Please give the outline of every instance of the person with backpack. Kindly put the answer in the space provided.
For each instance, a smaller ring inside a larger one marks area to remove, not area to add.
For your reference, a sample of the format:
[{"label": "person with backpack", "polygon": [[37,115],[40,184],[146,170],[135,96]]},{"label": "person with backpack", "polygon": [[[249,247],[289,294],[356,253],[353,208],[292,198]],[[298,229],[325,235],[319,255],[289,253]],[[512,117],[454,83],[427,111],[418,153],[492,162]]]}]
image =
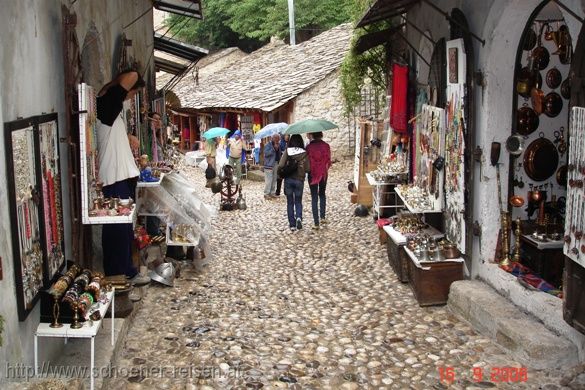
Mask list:
[{"label": "person with backpack", "polygon": [[319,226],[327,223],[325,216],[326,212],[326,198],[325,193],[327,181],[328,171],[331,165],[331,157],[330,146],[322,140],[323,132],[312,133],[312,141],[307,145],[306,150],[310,164],[310,171],[308,177],[311,194],[312,211],[314,222],[313,229],[319,229]]},{"label": "person with backpack", "polygon": [[294,231],[302,229],[302,197],[303,193],[305,176],[310,170],[310,164],[304,146],[303,140],[300,135],[296,134],[290,137],[288,146],[278,164],[278,175],[284,178],[284,190],[287,200],[287,214],[290,231]]}]

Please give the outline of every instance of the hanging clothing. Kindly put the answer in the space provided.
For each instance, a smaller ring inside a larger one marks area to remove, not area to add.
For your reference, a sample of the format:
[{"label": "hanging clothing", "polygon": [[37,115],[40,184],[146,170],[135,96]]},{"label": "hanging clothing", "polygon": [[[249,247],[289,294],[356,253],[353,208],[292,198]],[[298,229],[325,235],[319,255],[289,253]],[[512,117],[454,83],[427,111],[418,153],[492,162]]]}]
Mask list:
[{"label": "hanging clothing", "polygon": [[397,64],[393,64],[392,93],[390,120],[390,125],[395,132],[403,133],[407,132],[408,114],[408,67]]}]

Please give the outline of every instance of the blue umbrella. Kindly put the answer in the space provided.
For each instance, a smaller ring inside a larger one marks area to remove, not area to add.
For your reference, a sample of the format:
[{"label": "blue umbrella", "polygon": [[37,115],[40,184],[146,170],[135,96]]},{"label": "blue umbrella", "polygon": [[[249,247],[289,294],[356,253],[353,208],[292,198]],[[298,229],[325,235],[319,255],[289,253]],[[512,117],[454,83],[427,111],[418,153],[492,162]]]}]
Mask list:
[{"label": "blue umbrella", "polygon": [[281,123],[276,123],[268,124],[255,134],[254,139],[260,139],[264,138],[269,137],[275,134],[283,134],[286,129],[288,126],[288,124],[283,122],[279,122]]},{"label": "blue umbrella", "polygon": [[202,138],[203,137],[208,140],[218,137],[220,137],[224,136],[230,132],[230,130],[225,128],[219,127],[215,127],[208,130],[202,134]]}]

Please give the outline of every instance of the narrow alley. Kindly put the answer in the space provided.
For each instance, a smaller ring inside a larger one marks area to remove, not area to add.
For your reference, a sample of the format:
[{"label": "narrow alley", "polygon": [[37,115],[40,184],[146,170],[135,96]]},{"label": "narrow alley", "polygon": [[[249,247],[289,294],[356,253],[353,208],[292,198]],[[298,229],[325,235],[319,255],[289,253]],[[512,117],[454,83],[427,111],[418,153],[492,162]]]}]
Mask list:
[{"label": "narrow alley", "polygon": [[[328,185],[328,226],[315,232],[306,225],[301,232],[289,232],[286,220],[286,199],[267,201],[262,198],[263,183],[246,181],[244,191],[248,207],[245,211],[219,212],[211,239],[214,259],[201,274],[188,266],[183,268],[174,288],[152,285],[134,320],[115,366],[135,375],[109,382],[108,389],[301,388],[305,389],[412,388],[416,389],[447,388],[449,371],[454,373],[452,388],[536,388],[547,383],[558,383],[560,374],[539,372],[526,368],[527,382],[498,383],[498,375],[490,376],[503,367],[522,367],[492,342],[455,317],[446,306],[421,308],[412,295],[409,285],[400,283],[389,266],[385,247],[377,242],[377,232],[371,217],[361,218],[353,216],[354,206],[348,201],[347,182],[352,165],[340,163],[334,165]],[[202,198],[215,205],[219,201],[204,186],[203,171],[188,167],[188,175],[202,187]],[[310,221],[310,195],[304,191],[304,221]]]}]

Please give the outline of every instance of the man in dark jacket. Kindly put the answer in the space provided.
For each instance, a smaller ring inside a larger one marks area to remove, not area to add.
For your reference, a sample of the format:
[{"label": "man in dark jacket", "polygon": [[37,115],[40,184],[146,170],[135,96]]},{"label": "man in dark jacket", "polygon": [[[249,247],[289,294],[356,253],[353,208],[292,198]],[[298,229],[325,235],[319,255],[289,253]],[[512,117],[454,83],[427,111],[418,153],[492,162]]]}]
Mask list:
[{"label": "man in dark jacket", "polygon": [[277,197],[275,196],[277,178],[276,167],[280,153],[279,148],[279,135],[274,135],[271,139],[264,147],[264,169],[265,183],[264,198],[268,200]]}]

